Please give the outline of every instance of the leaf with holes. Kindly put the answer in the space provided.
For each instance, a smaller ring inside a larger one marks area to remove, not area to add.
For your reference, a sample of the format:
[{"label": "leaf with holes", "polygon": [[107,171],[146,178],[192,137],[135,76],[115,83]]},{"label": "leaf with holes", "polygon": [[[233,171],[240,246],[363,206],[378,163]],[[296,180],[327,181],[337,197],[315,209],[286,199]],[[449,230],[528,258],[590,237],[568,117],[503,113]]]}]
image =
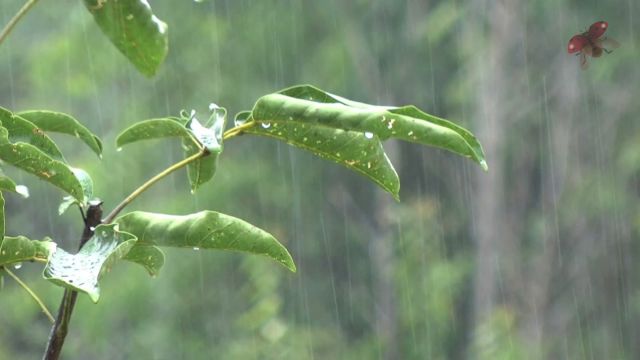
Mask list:
[{"label": "leaf with holes", "polygon": [[104,273],[109,271],[115,262],[125,256],[136,243],[136,237],[130,234],[116,230],[116,224],[110,224],[97,226],[94,234],[77,254],[71,254],[59,248],[51,255],[48,263],[44,270],[44,278],[63,287],[88,294],[94,304],[99,300],[100,292],[98,281]]},{"label": "leaf with holes", "polygon": [[[267,126],[263,124],[247,128],[245,132],[258,135],[272,137],[312,153],[319,157],[333,161],[357,172],[365,176],[393,195],[396,201],[399,197],[400,182],[397,173],[385,153],[379,138],[372,133],[363,133],[297,123],[293,122],[280,122]],[[243,112],[236,115],[236,124],[240,125],[250,120],[250,112]]]},{"label": "leaf with holes", "polygon": [[43,131],[48,132],[60,133],[74,136],[82,141],[97,155],[101,158],[102,148],[102,143],[98,136],[94,134],[77,120],[69,115],[57,112],[41,110],[32,110],[16,113],[21,117],[29,121],[38,127]]},{"label": "leaf with holes", "polygon": [[102,31],[118,49],[140,72],[147,76],[153,76],[166,57],[168,50],[168,28],[166,24],[155,16],[146,0],[121,0],[117,1],[97,0],[84,0],[85,5]]},{"label": "leaf with holes", "polygon": [[124,215],[116,220],[122,230],[130,233],[138,237],[138,245],[152,245],[159,246],[242,251],[266,256],[295,272],[296,267],[287,249],[270,234],[240,219],[212,211],[203,211],[185,216],[168,215],[136,211]]},{"label": "leaf with holes", "polygon": [[269,126],[282,123],[324,127],[334,129],[376,134],[381,140],[394,138],[445,149],[474,160],[486,170],[487,166],[481,146],[475,137],[467,130],[449,121],[425,113],[413,106],[397,107],[387,107],[371,105],[348,100],[307,85],[302,85],[286,89],[279,92],[261,97],[256,103],[251,112],[251,120]]}]

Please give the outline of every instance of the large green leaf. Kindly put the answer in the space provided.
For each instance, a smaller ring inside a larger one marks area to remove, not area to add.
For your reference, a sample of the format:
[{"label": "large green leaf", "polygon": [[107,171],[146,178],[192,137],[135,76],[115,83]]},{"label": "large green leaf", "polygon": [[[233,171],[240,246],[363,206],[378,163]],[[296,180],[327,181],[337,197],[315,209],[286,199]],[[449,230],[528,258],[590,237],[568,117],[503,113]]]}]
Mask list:
[{"label": "large green leaf", "polygon": [[43,130],[28,120],[6,109],[0,107],[0,121],[3,127],[7,129],[8,133],[8,139],[12,142],[22,142],[31,144],[53,158],[59,159],[63,158],[62,154],[54,141],[47,136],[43,131]]},{"label": "large green leaf", "polygon": [[86,6],[103,32],[111,41],[129,60],[140,72],[147,76],[153,76],[168,53],[168,42],[167,25],[156,17],[152,12],[147,0],[83,0]]},{"label": "large green leaf", "polygon": [[289,88],[277,93],[264,96],[257,101],[251,113],[251,119],[267,127],[282,123],[291,123],[299,125],[318,126],[358,132],[365,134],[373,133],[383,140],[394,138],[442,148],[473,159],[486,170],[487,166],[481,146],[474,136],[465,129],[446,120],[429,115],[412,106],[396,108],[370,105],[349,100],[307,85]]},{"label": "large green leaf", "polygon": [[[363,133],[290,122],[281,122],[267,126],[263,124],[247,128],[244,132],[266,136],[273,137],[310,152],[318,156],[341,164],[366,176],[398,199],[400,186],[399,178],[393,166],[386,155],[378,137],[372,133]],[[250,120],[250,112],[243,112],[236,115],[236,124],[240,125]]]},{"label": "large green leaf", "polygon": [[0,243],[0,266],[4,266],[9,264],[18,263],[25,261],[40,261],[44,262],[48,260],[52,253],[56,251],[57,245],[46,237],[43,241],[35,240],[31,240],[23,236],[13,237],[6,236]]},{"label": "large green leaf", "polygon": [[118,148],[131,143],[138,141],[161,138],[174,137],[191,138],[191,133],[185,126],[183,121],[182,123],[176,118],[160,118],[158,119],[151,119],[138,122],[124,130],[120,133],[116,139],[116,144]]},{"label": "large green leaf", "polygon": [[43,274],[46,279],[63,287],[82,292],[87,293],[94,303],[99,300],[100,292],[98,281],[105,272],[109,271],[114,262],[125,256],[136,243],[136,239],[133,235],[116,230],[117,224],[107,224],[96,227],[94,235],[82,248],[77,254],[71,254],[58,247],[51,255]]},{"label": "large green leaf", "polygon": [[36,147],[32,145],[20,142],[14,144],[9,142],[7,129],[0,126],[0,159],[14,166],[39,177],[44,180],[60,188],[79,201],[83,201],[84,195],[82,185],[73,172],[65,163],[53,159],[48,155]]},{"label": "large green leaf", "polygon": [[220,213],[209,211],[205,211],[183,216],[168,215],[136,211],[124,215],[116,220],[122,230],[138,236],[138,245],[152,245],[159,246],[230,250],[241,251],[268,256],[292,271],[296,271],[295,265],[288,251],[270,234],[242,220]]},{"label": "large green leaf", "polygon": [[94,151],[99,156],[101,156],[102,150],[102,144],[99,138],[77,120],[69,115],[57,112],[40,110],[32,110],[16,113],[20,116],[26,119],[44,131],[67,134],[76,137],[82,141]]}]

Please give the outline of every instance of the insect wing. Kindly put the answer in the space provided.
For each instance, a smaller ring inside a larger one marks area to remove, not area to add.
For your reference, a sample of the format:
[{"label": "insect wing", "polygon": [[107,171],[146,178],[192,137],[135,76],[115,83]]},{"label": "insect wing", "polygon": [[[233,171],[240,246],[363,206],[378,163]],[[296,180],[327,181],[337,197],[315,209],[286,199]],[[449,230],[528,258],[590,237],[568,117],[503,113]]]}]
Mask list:
[{"label": "insect wing", "polygon": [[591,40],[594,40],[602,36],[606,31],[608,27],[608,23],[605,21],[599,21],[592,24],[587,32],[588,35]]},{"label": "insect wing", "polygon": [[587,44],[582,47],[581,54],[587,56],[593,56],[594,52],[594,48],[589,44]]},{"label": "insect wing", "polygon": [[568,44],[568,45],[567,49],[568,53],[573,53],[584,50],[583,49],[583,47],[588,46],[589,42],[588,38],[580,33],[580,35],[576,35],[571,38]]},{"label": "insect wing", "polygon": [[594,42],[595,45],[608,51],[611,51],[615,49],[620,47],[620,43],[614,39],[610,37],[606,37],[601,39],[596,39]]}]

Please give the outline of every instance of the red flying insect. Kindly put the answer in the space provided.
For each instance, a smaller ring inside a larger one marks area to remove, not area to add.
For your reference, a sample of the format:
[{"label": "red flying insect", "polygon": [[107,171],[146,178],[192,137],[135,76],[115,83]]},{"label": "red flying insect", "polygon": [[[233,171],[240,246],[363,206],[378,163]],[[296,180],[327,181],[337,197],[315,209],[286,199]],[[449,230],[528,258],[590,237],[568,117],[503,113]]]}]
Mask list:
[{"label": "red flying insect", "polygon": [[571,38],[568,45],[568,53],[577,53],[580,59],[581,69],[587,69],[588,65],[586,56],[599,57],[602,55],[603,51],[607,53],[611,53],[613,49],[617,48],[621,45],[614,39],[602,36],[606,31],[608,27],[608,23],[605,21],[598,21],[591,25],[588,30]]}]

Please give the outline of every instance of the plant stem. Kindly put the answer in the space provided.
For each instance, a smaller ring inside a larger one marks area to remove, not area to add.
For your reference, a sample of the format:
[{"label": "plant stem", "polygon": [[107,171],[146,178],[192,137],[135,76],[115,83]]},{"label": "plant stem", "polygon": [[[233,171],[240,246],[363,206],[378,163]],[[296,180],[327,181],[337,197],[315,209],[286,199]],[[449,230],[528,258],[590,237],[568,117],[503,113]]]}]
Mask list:
[{"label": "plant stem", "polygon": [[240,134],[245,130],[254,126],[256,122],[252,121],[250,121],[238,126],[234,127],[226,131],[223,135],[223,139],[226,140],[230,138]]},{"label": "plant stem", "polygon": [[205,149],[179,162],[174,164],[156,175],[135,190],[120,203],[113,210],[104,220],[103,223],[111,223],[120,212],[130,203],[141,194],[157,182],[171,173],[209,154]]},{"label": "plant stem", "polygon": [[0,45],[10,33],[21,18],[36,4],[38,0],[28,0],[18,12],[14,16],[5,27],[0,34]]},{"label": "plant stem", "polygon": [[49,320],[54,324],[55,320],[50,312],[46,306],[42,301],[24,282],[16,275],[7,268],[5,266],[4,271],[10,276],[33,298],[40,307],[45,315],[49,318]]},{"label": "plant stem", "polygon": [[[67,334],[71,316],[77,299],[77,292],[69,289],[65,289],[55,322],[52,328],[46,350],[43,359],[46,360],[58,360]],[[79,250],[92,237],[95,227],[101,223],[102,213],[102,202],[90,204],[86,215],[83,232],[79,244]]]}]

